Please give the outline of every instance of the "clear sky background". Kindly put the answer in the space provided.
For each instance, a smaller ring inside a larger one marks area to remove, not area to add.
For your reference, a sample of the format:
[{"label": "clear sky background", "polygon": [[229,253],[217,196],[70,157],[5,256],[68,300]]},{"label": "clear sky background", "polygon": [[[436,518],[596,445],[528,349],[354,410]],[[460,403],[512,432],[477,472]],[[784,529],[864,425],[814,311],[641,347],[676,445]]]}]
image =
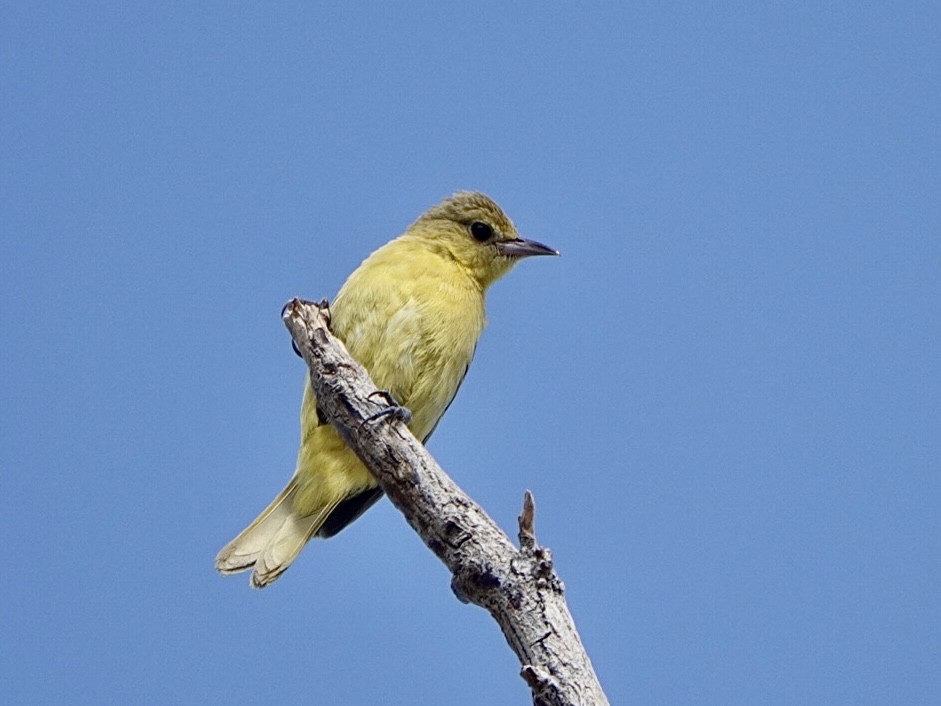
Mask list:
[{"label": "clear sky background", "polygon": [[111,703],[522,704],[529,698],[515,658],[489,615],[454,598],[447,573],[386,500],[331,542],[314,542],[275,586],[260,592],[213,571],[214,553],[270,500],[293,471],[303,367],[278,316],[290,296],[332,297],[356,264],[440,199],[458,189],[481,189],[500,201],[524,234],[560,248],[563,258],[526,261],[489,293],[489,322],[468,379],[429,447],[445,469],[511,533],[527,487],[536,494],[538,539],[552,549],[578,627],[612,703],[928,703],[941,693],[941,14],[938,3],[419,3],[397,4],[18,3],[0,9],[0,537],[6,552],[0,598],[0,702]]}]

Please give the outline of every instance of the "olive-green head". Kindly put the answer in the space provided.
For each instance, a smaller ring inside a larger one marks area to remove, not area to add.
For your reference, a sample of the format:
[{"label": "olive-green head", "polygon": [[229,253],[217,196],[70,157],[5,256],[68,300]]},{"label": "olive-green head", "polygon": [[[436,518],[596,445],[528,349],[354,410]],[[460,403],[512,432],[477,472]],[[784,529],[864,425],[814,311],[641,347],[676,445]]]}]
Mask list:
[{"label": "olive-green head", "polygon": [[482,193],[465,191],[456,193],[422,214],[409,228],[406,235],[421,239],[426,245],[444,256],[454,259],[484,288],[505,274],[522,258],[538,255],[559,255],[558,251],[538,242],[522,238],[511,221],[496,202]]}]

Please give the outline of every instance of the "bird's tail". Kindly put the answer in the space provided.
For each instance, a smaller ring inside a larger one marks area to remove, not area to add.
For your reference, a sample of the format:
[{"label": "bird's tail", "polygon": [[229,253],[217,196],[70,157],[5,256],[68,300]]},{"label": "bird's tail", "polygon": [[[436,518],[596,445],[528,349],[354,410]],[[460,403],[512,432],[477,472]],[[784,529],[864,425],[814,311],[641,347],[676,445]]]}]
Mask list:
[{"label": "bird's tail", "polygon": [[299,486],[296,475],[260,515],[244,530],[224,547],[217,555],[215,566],[219,572],[226,575],[253,569],[250,581],[253,588],[263,588],[278,578],[292,563],[309,540],[320,528],[335,506],[326,507],[311,515],[300,515],[294,511],[294,500]]}]

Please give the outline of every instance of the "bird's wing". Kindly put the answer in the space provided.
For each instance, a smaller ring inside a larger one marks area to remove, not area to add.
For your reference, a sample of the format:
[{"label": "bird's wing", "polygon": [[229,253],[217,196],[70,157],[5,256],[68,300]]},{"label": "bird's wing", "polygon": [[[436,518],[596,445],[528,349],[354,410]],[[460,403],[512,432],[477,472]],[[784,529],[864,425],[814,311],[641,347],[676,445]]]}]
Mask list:
[{"label": "bird's wing", "polygon": [[360,492],[347,498],[340,502],[327,518],[317,533],[322,538],[332,537],[358,518],[382,497],[383,493],[382,488],[375,487]]},{"label": "bird's wing", "polygon": [[464,372],[458,382],[451,397],[445,406],[429,432],[422,438],[422,443],[426,444],[436,429],[441,419],[447,411],[453,402],[466,376],[469,369],[470,363],[465,366]]}]

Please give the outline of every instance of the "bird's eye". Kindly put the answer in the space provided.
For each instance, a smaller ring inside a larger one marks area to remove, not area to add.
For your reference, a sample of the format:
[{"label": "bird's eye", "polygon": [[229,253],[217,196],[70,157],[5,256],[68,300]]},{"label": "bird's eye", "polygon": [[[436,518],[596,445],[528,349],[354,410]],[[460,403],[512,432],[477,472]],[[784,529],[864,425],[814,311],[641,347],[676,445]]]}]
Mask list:
[{"label": "bird's eye", "polygon": [[470,226],[470,233],[474,239],[480,242],[484,242],[493,237],[493,230],[491,226],[486,223],[479,221],[475,221]]}]

